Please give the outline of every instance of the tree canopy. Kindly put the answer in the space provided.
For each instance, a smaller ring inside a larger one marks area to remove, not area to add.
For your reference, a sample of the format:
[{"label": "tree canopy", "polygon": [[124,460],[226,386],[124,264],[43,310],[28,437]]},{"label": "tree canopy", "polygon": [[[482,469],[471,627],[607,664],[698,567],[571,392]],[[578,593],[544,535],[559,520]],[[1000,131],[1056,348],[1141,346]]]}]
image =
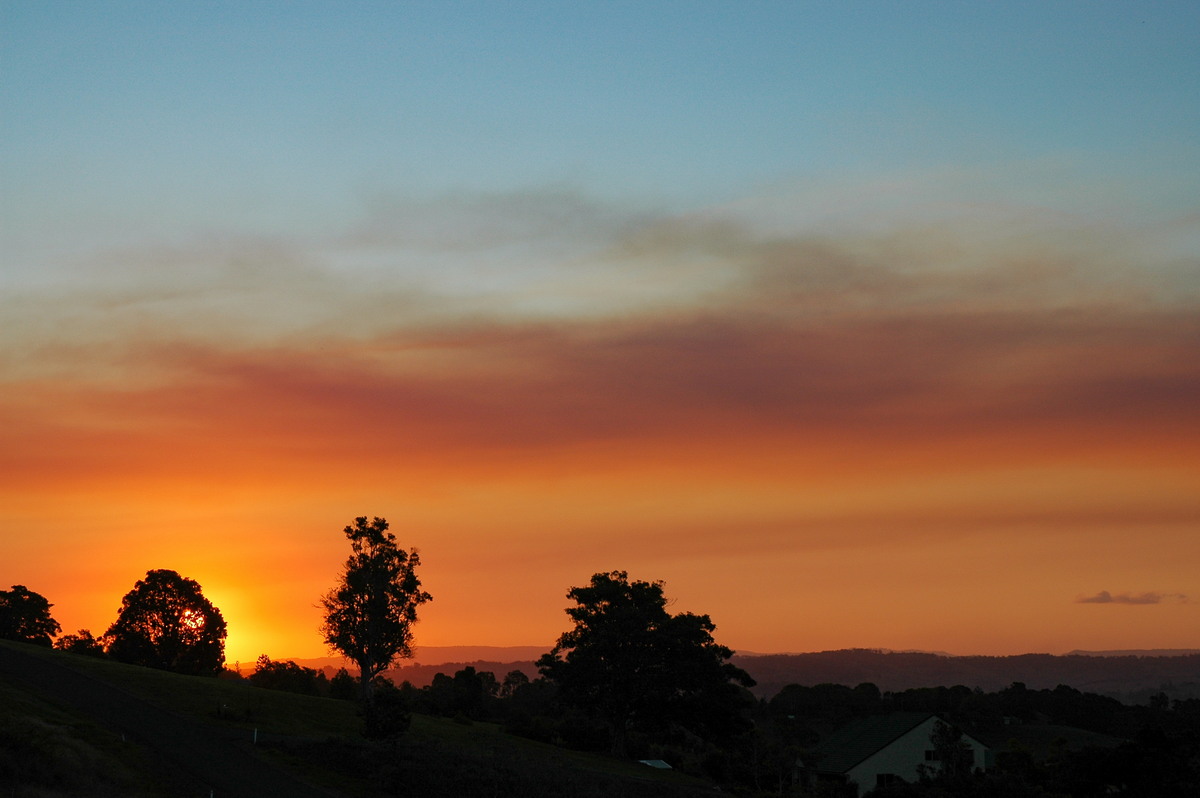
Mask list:
[{"label": "tree canopy", "polygon": [[630,581],[624,570],[594,574],[588,586],[572,588],[566,596],[577,603],[565,611],[575,624],[537,664],[542,674],[559,685],[562,700],[602,719],[608,728],[613,753],[624,754],[628,731],[660,732],[674,724],[708,737],[744,728],[741,687],[755,684],[746,672],[727,662],[734,652],[713,640],[715,626],[707,615],[669,614],[662,582]]},{"label": "tree canopy", "polygon": [[150,570],[124,597],[118,618],[106,633],[109,655],[119,661],[194,675],[216,675],[224,665],[224,644],[227,632],[226,623],[220,611],[205,598],[198,583],[171,570]]},{"label": "tree canopy", "polygon": [[416,623],[418,606],[432,600],[431,594],[422,590],[415,570],[421,561],[416,550],[405,551],[398,546],[385,518],[376,517],[369,521],[364,515],[343,529],[353,552],[345,563],[338,585],[320,600],[325,613],[322,631],[327,644],[357,664],[360,670],[360,687],[364,700],[370,702],[372,696],[371,681],[396,659],[412,657],[412,626]]},{"label": "tree canopy", "polygon": [[249,682],[257,687],[309,695],[320,695],[327,689],[328,681],[323,671],[302,666],[292,661],[272,661],[268,655],[264,654],[257,659],[255,670],[248,678]]},{"label": "tree canopy", "polygon": [[52,643],[52,638],[60,632],[62,626],[50,615],[50,609],[53,605],[43,596],[22,585],[13,585],[10,591],[0,591],[0,639],[6,639],[26,642],[49,647]]},{"label": "tree canopy", "polygon": [[77,633],[62,635],[54,643],[54,648],[88,656],[102,657],[106,655],[102,641],[94,637],[89,629],[80,629]]}]

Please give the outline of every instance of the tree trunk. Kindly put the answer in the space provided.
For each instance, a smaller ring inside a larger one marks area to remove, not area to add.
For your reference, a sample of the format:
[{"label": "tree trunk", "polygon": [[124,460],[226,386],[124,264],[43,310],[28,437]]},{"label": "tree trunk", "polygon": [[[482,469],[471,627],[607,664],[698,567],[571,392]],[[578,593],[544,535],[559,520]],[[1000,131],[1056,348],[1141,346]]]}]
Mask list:
[{"label": "tree trunk", "polygon": [[373,675],[369,675],[369,669],[363,664],[359,662],[360,674],[360,701],[365,709],[369,709],[374,706]]},{"label": "tree trunk", "polygon": [[628,757],[627,723],[624,718],[609,722],[610,738],[610,752],[614,757],[618,757],[624,759]]}]

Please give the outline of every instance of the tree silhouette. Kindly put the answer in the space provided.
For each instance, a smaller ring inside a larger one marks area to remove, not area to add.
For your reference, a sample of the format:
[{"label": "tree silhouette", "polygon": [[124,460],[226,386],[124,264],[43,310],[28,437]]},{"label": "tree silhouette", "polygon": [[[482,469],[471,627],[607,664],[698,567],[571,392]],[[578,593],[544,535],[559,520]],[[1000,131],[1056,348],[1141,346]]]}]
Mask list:
[{"label": "tree silhouette", "polygon": [[329,681],[331,698],[348,700],[354,698],[356,693],[356,684],[354,679],[349,674],[345,668],[339,668],[332,678]]},{"label": "tree silhouette", "polygon": [[974,753],[969,743],[964,739],[962,730],[955,726],[938,720],[930,736],[930,743],[939,766],[935,772],[935,776],[943,780],[961,779],[970,775],[974,762]]},{"label": "tree silhouette", "polygon": [[530,680],[526,674],[520,670],[510,670],[504,678],[498,690],[498,695],[503,698],[509,698],[522,686],[528,684]]},{"label": "tree silhouette", "polygon": [[94,637],[89,629],[81,629],[75,634],[62,635],[54,643],[54,648],[88,656],[105,657],[105,652],[101,641]]},{"label": "tree silhouette", "polygon": [[406,552],[398,547],[385,519],[378,517],[369,522],[365,516],[356,518],[354,524],[344,528],[344,533],[351,544],[352,554],[346,561],[338,585],[320,600],[325,612],[322,631],[327,644],[357,664],[360,671],[360,693],[368,708],[373,702],[372,680],[396,659],[412,657],[412,626],[417,620],[417,607],[433,598],[423,590],[415,571],[420,562],[416,549]]},{"label": "tree silhouette", "polygon": [[0,591],[0,638],[31,643],[48,647],[52,645],[52,638],[60,632],[61,626],[50,614],[51,605],[46,598],[22,585],[13,585],[11,591]]},{"label": "tree silhouette", "polygon": [[272,661],[268,655],[264,654],[257,659],[255,670],[246,680],[257,687],[308,695],[319,695],[326,691],[328,681],[323,672],[312,668],[301,666],[292,661]]},{"label": "tree silhouette", "polygon": [[575,624],[537,664],[542,674],[559,685],[562,700],[600,718],[608,727],[613,754],[625,755],[629,730],[654,732],[676,724],[708,738],[745,728],[739,686],[755,684],[747,673],[727,662],[734,652],[716,643],[711,634],[716,628],[707,615],[668,614],[662,582],[629,581],[626,571],[594,574],[588,587],[574,587],[566,595],[578,605],[565,610]]},{"label": "tree silhouette", "polygon": [[226,623],[219,610],[204,597],[198,583],[171,570],[150,570],[124,597],[117,619],[106,633],[109,655],[119,661],[194,675],[216,675],[224,665],[224,643],[227,632]]}]

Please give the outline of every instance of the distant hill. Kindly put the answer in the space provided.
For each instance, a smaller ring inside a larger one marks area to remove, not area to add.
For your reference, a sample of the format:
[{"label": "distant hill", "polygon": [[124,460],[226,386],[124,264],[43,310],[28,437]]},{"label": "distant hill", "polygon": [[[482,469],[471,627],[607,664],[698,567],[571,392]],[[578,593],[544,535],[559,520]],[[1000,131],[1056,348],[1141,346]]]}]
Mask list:
[{"label": "distant hill", "polygon": [[1068,652],[1067,656],[1117,657],[1131,656],[1142,657],[1172,657],[1196,655],[1200,654],[1200,649],[1145,649],[1143,650],[1105,650],[1101,651],[1075,650]]},{"label": "distant hill", "polygon": [[552,649],[552,644],[541,646],[446,646],[442,647],[428,646],[417,647],[412,662],[423,665],[435,665],[450,662],[470,662],[479,660],[501,662],[534,661]]},{"label": "distant hill", "polygon": [[[1171,698],[1200,698],[1200,649],[1076,652],[1065,655],[1031,654],[1008,656],[953,656],[940,652],[894,651],[871,649],[844,650],[790,654],[735,654],[733,662],[751,674],[759,684],[753,690],[760,697],[771,697],[788,684],[836,683],[851,686],[870,681],[886,692],[924,687],[964,685],[994,692],[1020,681],[1031,689],[1051,689],[1061,684],[1083,691],[1113,696],[1127,702],[1145,702],[1152,693],[1164,692]],[[516,669],[535,679],[538,674],[534,661],[551,646],[451,646],[419,648],[413,660],[400,661],[387,675],[395,682],[409,681],[418,688],[429,684],[438,672],[450,674],[469,665],[480,671],[492,671],[498,679]],[[342,666],[355,673],[354,665],[336,657],[294,660],[299,664],[332,673]]]},{"label": "distant hill", "polygon": [[[436,666],[448,663],[453,664],[481,661],[506,663],[511,662],[532,662],[551,649],[551,645],[541,646],[416,646],[413,659],[399,662],[404,666],[418,665],[425,666]],[[353,672],[354,664],[341,657],[331,656],[318,658],[297,658],[291,660],[299,665],[317,669],[331,668],[336,669],[344,667]],[[253,670],[253,663],[248,666]]]},{"label": "distant hill", "polygon": [[1119,655],[1103,656],[1031,654],[1001,657],[973,656],[950,656],[928,653],[904,653],[856,649],[802,654],[748,656],[736,654],[732,661],[750,673],[757,681],[756,694],[770,697],[788,684],[836,683],[852,686],[870,681],[886,692],[913,688],[961,685],[993,692],[1020,681],[1031,689],[1051,689],[1061,684],[1083,691],[1109,695],[1126,701],[1141,702],[1160,690],[1173,698],[1200,697],[1200,652],[1177,656],[1155,655]]}]

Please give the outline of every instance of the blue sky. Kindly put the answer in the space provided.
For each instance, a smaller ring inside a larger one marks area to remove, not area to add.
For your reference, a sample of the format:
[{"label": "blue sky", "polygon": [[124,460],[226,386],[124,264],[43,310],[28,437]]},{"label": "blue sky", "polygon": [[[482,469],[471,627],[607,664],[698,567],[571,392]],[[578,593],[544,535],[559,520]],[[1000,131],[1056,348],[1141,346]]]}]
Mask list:
[{"label": "blue sky", "polygon": [[1200,60],[1193,49],[1200,15],[1193,3],[132,3],[13,3],[3,7],[3,205],[19,253],[78,236],[186,236],[199,229],[288,234],[349,223],[373,197],[417,198],[562,187],[605,201],[672,210],[698,208],[802,181],[936,169],[1063,169],[1077,180],[1123,181],[1136,199],[1158,205],[1194,201],[1200,118]]}]

